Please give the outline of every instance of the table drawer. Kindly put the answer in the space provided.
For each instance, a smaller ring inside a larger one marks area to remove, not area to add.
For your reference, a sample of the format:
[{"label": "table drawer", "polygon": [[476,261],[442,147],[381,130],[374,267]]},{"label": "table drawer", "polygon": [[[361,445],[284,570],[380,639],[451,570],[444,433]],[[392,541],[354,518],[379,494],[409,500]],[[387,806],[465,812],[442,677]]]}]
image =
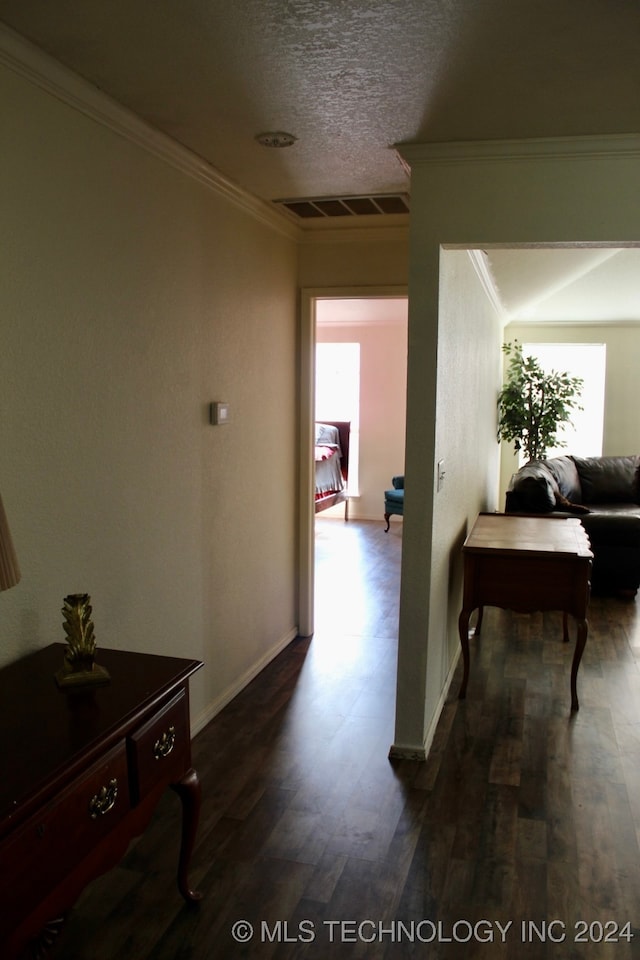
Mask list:
[{"label": "table drawer", "polygon": [[149,720],[129,736],[129,743],[132,799],[134,803],[160,783],[167,784],[180,780],[190,765],[190,729],[188,696],[186,690],[182,689],[178,694],[162,707]]},{"label": "table drawer", "polygon": [[124,740],[53,800],[45,805],[10,836],[0,848],[0,895],[2,902],[2,918],[0,922],[0,932],[15,925],[25,911],[26,904],[37,901],[58,883],[79,859],[89,854],[94,847],[130,811],[130,801],[126,744]]}]

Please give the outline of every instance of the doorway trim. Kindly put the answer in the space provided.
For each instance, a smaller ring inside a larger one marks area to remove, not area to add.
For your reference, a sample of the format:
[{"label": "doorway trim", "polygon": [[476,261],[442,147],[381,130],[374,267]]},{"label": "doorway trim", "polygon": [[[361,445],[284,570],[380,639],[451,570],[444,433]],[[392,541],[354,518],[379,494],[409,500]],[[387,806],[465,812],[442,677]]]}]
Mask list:
[{"label": "doorway trim", "polygon": [[408,298],[408,289],[407,285],[324,287],[302,288],[300,305],[299,402],[299,449],[298,572],[298,634],[307,638],[314,633],[315,581],[315,512],[313,508],[314,478],[313,460],[315,396],[316,301],[329,299],[340,300],[353,299],[362,300]]}]

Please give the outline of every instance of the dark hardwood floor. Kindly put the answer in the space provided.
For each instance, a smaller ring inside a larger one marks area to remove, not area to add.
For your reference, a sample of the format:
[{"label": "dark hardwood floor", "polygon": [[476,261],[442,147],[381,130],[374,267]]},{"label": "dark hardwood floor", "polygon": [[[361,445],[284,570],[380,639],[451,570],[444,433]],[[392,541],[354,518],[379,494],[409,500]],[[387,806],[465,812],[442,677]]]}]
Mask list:
[{"label": "dark hardwood floor", "polygon": [[[118,868],[91,885],[71,915],[55,955],[63,960],[183,960],[378,958],[557,958],[640,959],[640,621],[637,604],[596,597],[591,602],[589,636],[578,679],[580,711],[569,715],[569,674],[573,643],[563,645],[561,615],[518,615],[487,608],[481,640],[471,642],[471,675],[466,702],[457,701],[460,664],[427,763],[388,760],[393,734],[401,523],[385,535],[382,524],[317,520],[317,629],[313,640],[296,640],[195,739],[193,760],[203,782],[203,811],[191,877],[205,898],[197,908],[184,905],[174,885],[179,815],[177,798],[168,792],[151,826]],[[248,928],[241,921],[253,925],[252,939],[236,941]]]}]

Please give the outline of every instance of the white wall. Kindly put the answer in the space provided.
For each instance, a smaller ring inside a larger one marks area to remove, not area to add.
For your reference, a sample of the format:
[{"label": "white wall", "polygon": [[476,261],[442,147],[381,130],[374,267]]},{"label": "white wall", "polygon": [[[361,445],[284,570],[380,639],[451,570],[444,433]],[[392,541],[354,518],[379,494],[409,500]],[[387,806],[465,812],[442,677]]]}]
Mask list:
[{"label": "white wall", "polygon": [[[357,300],[358,320],[354,322],[354,301],[328,300],[317,302],[316,342],[360,343],[360,425],[359,496],[350,500],[349,516],[354,519],[382,521],[384,510],[384,490],[391,486],[391,476],[404,473],[404,459],[406,406],[407,330],[407,299]],[[344,516],[344,507],[337,507],[338,515]]]},{"label": "white wall", "polygon": [[[408,509],[405,515],[404,538],[414,539],[410,510],[427,498],[431,514],[431,556],[429,573],[421,586],[420,578],[425,576],[424,567],[403,566],[403,613],[400,626],[410,632],[411,644],[400,644],[398,667],[398,689],[395,752],[421,755],[425,743],[430,740],[448,680],[459,653],[457,627],[462,585],[462,543],[478,511],[496,509],[498,492],[498,446],[495,433],[495,403],[501,375],[501,322],[485,292],[468,251],[443,250],[440,257],[438,338],[435,371],[421,374],[422,386],[427,386],[437,409],[433,463],[425,465],[426,475],[409,474]],[[438,491],[434,471],[441,460],[445,480]],[[430,427],[424,415],[412,427]],[[420,620],[423,610],[428,627]]]},{"label": "white wall", "polygon": [[[92,596],[97,645],[200,658],[207,664],[193,680],[192,708],[195,718],[206,719],[296,631],[297,318],[295,292],[297,261],[296,244],[211,188],[4,68],[0,70],[3,146],[0,156],[0,233],[2,249],[0,295],[0,484],[23,574],[21,584],[0,596],[0,662],[7,662],[35,648],[64,639],[60,609],[66,593],[87,592]],[[206,409],[212,399],[229,401],[232,421],[224,427],[209,426]]]},{"label": "white wall", "polygon": [[[329,294],[334,289],[342,290],[349,288],[349,296],[355,295],[357,287],[369,288],[400,287],[406,288],[408,281],[409,249],[409,232],[406,226],[391,226],[374,228],[362,227],[325,230],[307,235],[299,247],[298,281],[301,288],[314,288]],[[362,296],[370,296],[369,292],[365,291]]]},{"label": "white wall", "polygon": [[[443,245],[483,248],[491,244],[615,244],[639,240],[635,198],[640,190],[639,137],[566,140],[417,145],[403,147],[403,154],[412,167],[412,187],[408,391],[406,468],[408,489],[405,508],[399,648],[398,707],[395,744],[406,752],[424,750],[435,722],[445,689],[437,672],[433,677],[432,654],[443,646],[442,623],[452,624],[461,600],[458,590],[443,594],[444,565],[458,553],[467,511],[461,502],[455,506],[443,533],[434,492],[434,468],[439,454],[437,443],[442,424],[453,419],[447,404],[459,404],[456,396],[442,397],[438,390],[438,361],[444,316],[440,302],[440,250]],[[469,500],[477,499],[492,451],[488,449],[480,476],[469,490]],[[478,347],[472,331],[461,347],[468,359]],[[422,497],[411,495],[417,483],[424,483]],[[445,643],[456,645],[450,636]]]},{"label": "white wall", "polygon": [[437,703],[459,652],[457,625],[462,589],[462,544],[478,513],[497,509],[499,452],[495,428],[495,401],[501,374],[500,340],[501,324],[494,307],[485,296],[468,252],[444,250],[441,255],[437,393],[436,464],[443,460],[444,484],[435,492],[431,589],[432,593],[426,699],[427,707]]}]

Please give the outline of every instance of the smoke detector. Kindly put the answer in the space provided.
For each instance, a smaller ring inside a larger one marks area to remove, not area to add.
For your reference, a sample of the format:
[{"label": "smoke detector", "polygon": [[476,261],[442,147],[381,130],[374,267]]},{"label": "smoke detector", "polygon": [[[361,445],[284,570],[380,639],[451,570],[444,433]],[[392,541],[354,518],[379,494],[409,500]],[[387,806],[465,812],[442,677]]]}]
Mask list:
[{"label": "smoke detector", "polygon": [[290,146],[294,144],[297,138],[293,135],[289,133],[280,131],[274,132],[267,132],[259,134],[255,137],[256,141],[263,146],[271,148],[281,148]]}]

